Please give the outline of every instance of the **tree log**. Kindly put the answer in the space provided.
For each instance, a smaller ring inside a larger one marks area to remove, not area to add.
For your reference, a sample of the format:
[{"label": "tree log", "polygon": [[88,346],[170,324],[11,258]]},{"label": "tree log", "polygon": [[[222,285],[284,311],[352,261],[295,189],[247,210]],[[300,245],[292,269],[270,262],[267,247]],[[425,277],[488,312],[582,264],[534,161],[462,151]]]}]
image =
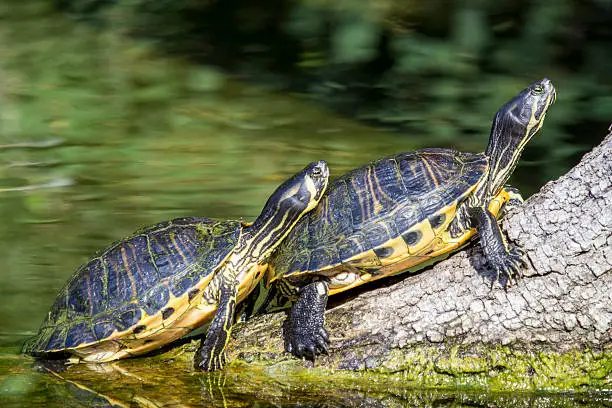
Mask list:
[{"label": "tree log", "polygon": [[[472,245],[447,259],[416,274],[404,274],[363,290],[351,299],[333,302],[325,315],[331,343],[329,355],[318,358],[315,365],[324,370],[348,369],[395,376],[419,385],[444,386],[463,384],[485,386],[490,389],[611,389],[612,364],[612,126],[610,134],[569,173],[550,183],[504,218],[503,229],[510,241],[524,249],[531,265],[516,285],[504,289],[486,267],[479,245]],[[311,363],[295,359],[285,353],[282,335],[282,314],[259,317],[237,327],[229,347],[234,364],[248,363],[269,366],[294,360],[296,369],[312,369]]]}]

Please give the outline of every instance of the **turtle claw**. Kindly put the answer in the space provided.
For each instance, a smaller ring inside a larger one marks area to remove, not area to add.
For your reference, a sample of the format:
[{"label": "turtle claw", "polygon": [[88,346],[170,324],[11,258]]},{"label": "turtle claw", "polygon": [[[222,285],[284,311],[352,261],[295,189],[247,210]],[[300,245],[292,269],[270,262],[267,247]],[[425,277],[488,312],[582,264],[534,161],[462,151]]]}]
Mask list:
[{"label": "turtle claw", "polygon": [[311,360],[311,361],[315,361],[316,355],[316,346],[314,345],[310,345],[308,348],[308,354]]},{"label": "turtle claw", "polygon": [[314,281],[300,288],[300,293],[298,299],[292,308],[284,325],[286,344],[286,350],[298,358],[304,358],[314,362],[316,358],[317,354],[326,353],[329,337],[327,332],[324,327],[325,320],[324,315],[328,293],[328,284],[324,281]]},{"label": "turtle claw", "polygon": [[209,372],[213,371],[220,370],[226,365],[227,360],[225,352],[216,353],[214,348],[211,349],[206,347],[206,344],[198,353],[200,356],[199,360],[195,362],[195,368],[204,371]]},{"label": "turtle claw", "polygon": [[496,282],[502,283],[501,277],[505,277],[505,288],[511,287],[518,282],[518,281],[522,276],[521,270],[529,266],[526,260],[526,253],[520,248],[514,247],[509,251],[504,253],[504,256],[500,256],[494,263],[490,263],[490,267],[495,271],[496,275],[495,279],[492,281],[492,285]]},{"label": "turtle claw", "polygon": [[286,350],[290,353],[299,358],[304,358],[314,362],[318,354],[328,354],[328,348],[329,336],[324,328],[320,328],[314,332],[316,333],[307,333],[304,331],[293,331],[290,336],[290,340],[287,344]]},{"label": "turtle claw", "polygon": [[318,333],[321,338],[326,345],[329,341],[329,336],[326,329],[323,327],[321,327]]},{"label": "turtle claw", "polygon": [[317,347],[315,347],[319,350],[321,354],[323,354],[327,355],[328,353],[328,349],[327,340],[324,340],[320,338],[318,338],[317,341]]}]

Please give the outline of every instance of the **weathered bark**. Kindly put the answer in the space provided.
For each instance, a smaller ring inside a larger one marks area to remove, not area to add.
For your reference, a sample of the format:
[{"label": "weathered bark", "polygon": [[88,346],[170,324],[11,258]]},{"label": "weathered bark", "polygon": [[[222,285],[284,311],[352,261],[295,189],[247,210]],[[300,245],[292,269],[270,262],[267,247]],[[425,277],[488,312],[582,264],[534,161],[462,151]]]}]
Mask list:
[{"label": "weathered bark", "polygon": [[[493,276],[486,268],[479,245],[474,245],[417,274],[386,282],[328,310],[326,318],[331,340],[330,356],[317,359],[317,367],[337,369],[375,369],[380,373],[398,373],[421,384],[442,385],[457,384],[458,378],[500,389],[514,386],[566,389],[581,386],[609,388],[612,364],[612,132],[567,175],[544,186],[540,192],[505,217],[503,228],[510,240],[525,250],[531,265],[517,284],[505,290],[497,282],[491,286]],[[253,320],[239,327],[230,346],[232,357],[271,366],[282,354],[281,315],[272,315]]]}]

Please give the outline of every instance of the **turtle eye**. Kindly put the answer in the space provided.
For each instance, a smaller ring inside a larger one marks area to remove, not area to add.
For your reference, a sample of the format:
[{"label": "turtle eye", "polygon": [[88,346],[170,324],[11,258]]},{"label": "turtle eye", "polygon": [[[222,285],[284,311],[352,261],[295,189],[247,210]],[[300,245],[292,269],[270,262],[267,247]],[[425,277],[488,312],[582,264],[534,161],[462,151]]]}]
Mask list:
[{"label": "turtle eye", "polygon": [[312,170],[312,175],[315,177],[320,177],[322,173],[321,169],[318,167],[314,167]]},{"label": "turtle eye", "polygon": [[535,86],[537,87],[534,87],[532,91],[531,91],[533,95],[541,95],[544,91],[543,87],[539,86]]}]

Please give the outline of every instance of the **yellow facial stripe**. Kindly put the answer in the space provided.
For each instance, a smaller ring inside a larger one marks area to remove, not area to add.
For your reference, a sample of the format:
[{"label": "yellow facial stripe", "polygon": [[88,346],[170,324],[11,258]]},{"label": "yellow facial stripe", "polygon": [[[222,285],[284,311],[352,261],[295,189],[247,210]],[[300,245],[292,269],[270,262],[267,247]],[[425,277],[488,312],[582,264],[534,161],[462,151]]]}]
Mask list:
[{"label": "yellow facial stripe", "polygon": [[296,195],[298,192],[300,188],[300,186],[298,185],[294,185],[282,195],[281,201],[283,201]]},{"label": "yellow facial stripe", "polygon": [[322,194],[317,194],[319,193],[317,188],[311,177],[307,176],[306,176],[305,180],[305,184],[306,188],[309,193],[309,203],[304,212],[312,210],[317,204],[318,202],[317,198]]}]

